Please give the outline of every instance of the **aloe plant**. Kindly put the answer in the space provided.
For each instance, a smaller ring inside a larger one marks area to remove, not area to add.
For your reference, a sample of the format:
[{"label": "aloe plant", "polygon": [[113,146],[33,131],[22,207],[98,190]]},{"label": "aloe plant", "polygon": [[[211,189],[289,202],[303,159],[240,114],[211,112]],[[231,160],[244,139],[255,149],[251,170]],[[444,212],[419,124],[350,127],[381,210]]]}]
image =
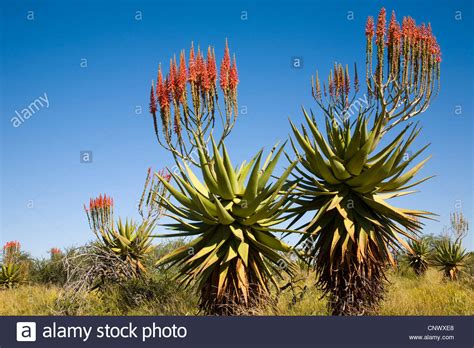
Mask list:
[{"label": "aloe plant", "polygon": [[121,258],[133,265],[137,273],[146,272],[143,262],[152,250],[153,250],[151,234],[154,228],[154,225],[145,220],[144,222],[138,223],[128,219],[123,222],[119,218],[115,229],[101,232],[102,243],[108,248]]},{"label": "aloe plant", "polygon": [[291,189],[283,190],[285,182],[294,165],[293,162],[275,182],[271,182],[271,176],[284,147],[270,153],[262,165],[262,150],[248,163],[244,162],[238,168],[234,168],[225,145],[221,142],[222,156],[212,137],[213,153],[209,162],[206,157],[203,144],[196,140],[199,157],[199,166],[204,182],[199,179],[186,162],[178,163],[179,174],[171,174],[177,186],[173,187],[164,177],[160,179],[177,203],[163,199],[163,204],[176,222],[166,225],[177,232],[167,236],[193,237],[188,243],[160,259],[158,265],[170,264],[179,268],[178,277],[185,286],[196,285],[200,293],[200,307],[206,314],[234,314],[237,308],[253,306],[259,298],[268,295],[271,283],[277,284],[276,277],[285,272],[290,275],[294,273],[296,267],[283,253],[290,251],[290,247],[279,239],[274,233],[281,231],[274,226],[287,220],[286,213],[291,201]]},{"label": "aloe plant", "polygon": [[2,263],[0,266],[0,286],[11,288],[19,283],[23,277],[22,273],[22,269],[20,260],[21,254],[20,247],[20,243],[17,241],[10,241],[5,244],[2,249]]},{"label": "aloe plant", "polygon": [[431,250],[429,242],[423,238],[418,240],[412,240],[408,241],[411,250],[406,252],[405,257],[407,261],[409,266],[413,269],[416,275],[420,276],[425,273],[429,266],[429,261],[431,254]]},{"label": "aloe plant", "polygon": [[433,258],[433,264],[441,269],[446,279],[457,280],[460,272],[465,268],[468,262],[470,254],[463,248],[461,242],[458,240],[454,241],[448,238],[437,242],[435,248]]},{"label": "aloe plant", "polygon": [[20,282],[21,278],[21,274],[20,265],[18,264],[8,263],[10,264],[2,265],[0,267],[0,286],[10,288],[16,285]]},{"label": "aloe plant", "polygon": [[[367,93],[363,98],[357,97],[360,89],[356,66],[352,80],[348,68],[336,63],[326,82],[321,83],[318,74],[313,81],[313,97],[325,115],[326,133],[321,131],[313,114],[303,110],[306,122],[301,131],[291,122],[294,137],[293,148],[301,163],[296,169],[295,179],[301,195],[292,211],[294,219],[290,227],[311,211],[311,218],[300,227],[304,233],[300,241],[305,244],[317,273],[317,284],[329,298],[328,304],[334,315],[362,314],[374,310],[383,296],[386,264],[395,264],[390,249],[410,248],[405,239],[414,239],[423,225],[417,218],[430,216],[429,212],[395,207],[388,203],[389,199],[413,193],[409,189],[428,179],[411,182],[428,160],[427,158],[409,169],[410,164],[425,150],[426,146],[412,155],[408,151],[420,131],[420,127],[409,124],[402,126],[403,122],[425,111],[437,90],[440,67],[440,50],[429,26],[417,26],[411,17],[404,18],[402,27],[398,23],[393,12],[387,31],[386,12],[382,9],[378,17],[375,31],[373,18],[369,17],[366,28],[367,44],[366,75]],[[390,139],[383,139],[397,125],[403,127]],[[372,64],[374,34],[376,63],[374,72]],[[304,152],[299,153],[297,143]]]},{"label": "aloe plant", "polygon": [[388,199],[413,193],[405,190],[427,179],[413,183],[409,182],[425,164],[426,159],[407,171],[406,169],[425,148],[421,149],[407,160],[403,160],[404,155],[418,134],[420,129],[414,128],[404,143],[403,137],[410,127],[408,126],[386,146],[376,152],[381,136],[382,119],[378,119],[369,130],[367,117],[359,116],[352,129],[348,123],[338,127],[327,122],[327,141],[323,136],[314,119],[304,112],[310,133],[303,127],[303,134],[292,124],[294,136],[304,152],[300,155],[295,144],[294,148],[301,160],[301,166],[296,168],[300,176],[299,185],[302,196],[297,201],[298,206],[292,209],[296,222],[309,211],[315,211],[311,220],[301,226],[305,233],[299,243],[311,241],[311,251],[318,279],[318,284],[324,292],[330,294],[330,304],[333,314],[351,314],[362,313],[371,308],[380,300],[383,293],[384,267],[387,262],[395,263],[388,247],[398,248],[402,246],[410,249],[404,238],[413,238],[422,225],[417,219],[430,213],[423,211],[398,208],[387,203]]},{"label": "aloe plant", "polygon": [[114,226],[113,215],[113,200],[109,197],[101,195],[97,198],[90,200],[89,208],[85,207],[85,209],[91,229],[97,236],[99,245],[107,250],[109,250],[120,259],[129,263],[135,271],[137,275],[146,271],[143,261],[152,250],[151,240],[152,242],[151,234],[155,226],[155,220],[145,220],[141,223],[137,223],[132,220],[126,219],[124,223],[120,218]]}]

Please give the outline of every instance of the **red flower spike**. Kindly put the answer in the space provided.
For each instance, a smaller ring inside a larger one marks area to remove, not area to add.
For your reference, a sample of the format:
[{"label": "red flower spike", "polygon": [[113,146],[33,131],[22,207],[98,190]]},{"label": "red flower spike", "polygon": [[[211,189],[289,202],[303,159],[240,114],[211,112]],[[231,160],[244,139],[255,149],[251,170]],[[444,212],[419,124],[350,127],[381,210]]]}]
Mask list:
[{"label": "red flower spike", "polygon": [[396,46],[400,43],[401,37],[401,29],[399,24],[396,20],[396,18],[395,11],[392,11],[391,19],[389,24],[388,33],[388,39],[387,44],[390,46]]},{"label": "red flower spike", "polygon": [[382,8],[378,16],[377,22],[376,35],[376,39],[379,44],[383,44],[385,35],[386,27],[386,12],[385,8]]},{"label": "red flower spike", "polygon": [[168,77],[163,81],[162,79],[161,70],[160,70],[158,78],[157,89],[157,93],[158,101],[160,105],[160,110],[164,110],[169,107],[170,101],[170,92],[169,87],[170,89],[170,83]]},{"label": "red flower spike", "polygon": [[180,57],[179,71],[177,81],[177,88],[176,86],[178,98],[180,102],[184,102],[184,98],[186,87],[187,74],[186,69],[186,64],[184,51],[182,51]]},{"label": "red flower spike", "polygon": [[150,97],[150,113],[152,114],[156,113],[157,109],[157,102],[154,90],[153,82],[151,86]]},{"label": "red flower spike", "polygon": [[196,72],[197,80],[200,80],[202,71],[203,70],[204,60],[199,48],[198,46],[198,50],[196,56],[195,64],[195,68]]},{"label": "red flower spike", "polygon": [[202,54],[198,49],[197,61],[196,62],[196,68],[198,73],[198,77],[200,84],[201,89],[202,88],[203,92],[207,92],[209,91],[211,86],[210,81],[208,76],[207,67],[206,63]]},{"label": "red flower spike", "polygon": [[235,91],[239,81],[238,78],[238,74],[236,65],[236,61],[235,56],[234,56],[232,65],[231,65],[229,73],[229,88],[231,91]]},{"label": "red flower spike", "polygon": [[13,252],[17,251],[17,253],[20,249],[20,243],[17,241],[9,241],[11,242],[7,242],[3,247],[4,252]]},{"label": "red flower spike", "polygon": [[194,50],[194,46],[192,42],[191,46],[189,60],[189,61],[188,82],[196,82],[197,78],[196,65]]},{"label": "red flower spike", "polygon": [[374,20],[372,16],[369,16],[367,19],[365,32],[367,37],[367,38],[372,39],[374,35]]},{"label": "red flower spike", "polygon": [[344,76],[344,92],[346,96],[348,96],[350,91],[350,79],[347,65],[346,64],[346,68]]},{"label": "red flower spike", "polygon": [[329,87],[328,85],[329,93],[330,97],[334,97],[334,83],[332,78],[332,74],[330,74],[329,79],[329,83],[328,81]]},{"label": "red flower spike", "polygon": [[163,96],[164,91],[162,90],[164,89],[163,82],[163,78],[161,68],[161,66],[160,65],[158,72],[157,83],[156,90],[156,94],[158,101],[160,104],[161,106],[161,100]]},{"label": "red flower spike", "polygon": [[90,210],[90,211],[94,210],[99,209],[111,208],[113,205],[113,199],[104,194],[105,195],[100,194],[99,197],[95,198],[96,199],[91,198],[90,201],[89,206],[89,210],[87,209],[85,205],[84,206],[86,212]]},{"label": "red flower spike", "polygon": [[201,75],[202,87],[204,92],[206,92],[210,91],[211,87],[211,81],[209,78],[207,70],[207,64],[203,63],[202,68]]},{"label": "red flower spike", "polygon": [[61,254],[61,250],[58,248],[51,248],[50,253],[53,255],[59,255]]},{"label": "red flower spike", "polygon": [[170,93],[175,101],[177,101],[176,99],[177,75],[176,59],[174,56],[174,60],[170,59],[170,63],[169,80],[169,87]]},{"label": "red flower spike", "polygon": [[223,91],[227,91],[227,90],[229,86],[229,75],[231,63],[230,62],[230,55],[227,40],[223,59],[222,60],[220,70],[220,85]]},{"label": "red flower spike", "polygon": [[212,51],[210,46],[208,47],[207,58],[207,72],[210,84],[213,86],[215,85],[217,77],[217,73],[216,66],[215,57]]}]

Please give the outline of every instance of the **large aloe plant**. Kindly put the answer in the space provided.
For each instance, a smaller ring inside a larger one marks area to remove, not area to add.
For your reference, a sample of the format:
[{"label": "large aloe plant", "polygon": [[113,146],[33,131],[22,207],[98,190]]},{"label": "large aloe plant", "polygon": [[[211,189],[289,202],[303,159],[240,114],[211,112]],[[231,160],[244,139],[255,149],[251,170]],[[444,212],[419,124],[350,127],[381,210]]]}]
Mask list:
[{"label": "large aloe plant", "polygon": [[262,296],[268,295],[270,282],[277,284],[275,277],[283,272],[293,275],[295,266],[282,253],[290,251],[290,247],[275,236],[274,232],[281,231],[274,226],[288,219],[285,213],[291,203],[291,190],[282,191],[285,182],[294,165],[292,163],[275,182],[271,182],[271,176],[283,149],[282,145],[273,157],[273,150],[261,166],[262,150],[248,163],[242,163],[239,168],[234,168],[224,144],[222,143],[222,156],[212,138],[213,154],[210,163],[206,158],[202,144],[197,141],[198,147],[200,169],[204,182],[200,181],[193,171],[186,163],[178,164],[179,174],[171,174],[178,188],[173,187],[165,178],[159,177],[177,203],[164,199],[163,203],[175,221],[167,226],[176,232],[170,236],[194,237],[190,242],[160,259],[158,265],[171,264],[179,267],[179,277],[186,286],[195,284],[200,292],[200,308],[209,314],[234,314],[237,308],[251,306]]},{"label": "large aloe plant", "polygon": [[305,233],[300,242],[312,241],[310,253],[313,258],[319,284],[323,291],[331,295],[330,307],[334,314],[351,314],[363,312],[373,306],[382,295],[385,263],[389,262],[394,263],[389,247],[397,248],[401,246],[409,247],[402,237],[412,238],[421,225],[417,218],[429,214],[423,211],[397,208],[387,203],[388,199],[412,193],[405,190],[427,179],[413,183],[409,183],[428,159],[424,160],[408,171],[404,171],[409,165],[424,149],[423,148],[404,162],[403,157],[419,132],[415,127],[404,143],[403,137],[410,127],[408,126],[386,146],[379,151],[375,151],[381,138],[380,129],[382,121],[376,122],[371,129],[367,129],[368,120],[362,116],[358,117],[353,129],[346,123],[340,127],[327,123],[327,140],[325,140],[314,119],[304,113],[310,133],[304,129],[302,134],[292,123],[294,135],[304,152],[301,156],[301,167],[296,168],[301,177],[299,184],[302,195],[297,201],[298,206],[293,208],[296,221],[309,211],[317,211],[311,220],[302,226]]},{"label": "large aloe plant", "polygon": [[[305,233],[300,242],[305,243],[317,272],[317,283],[328,297],[330,309],[334,315],[362,314],[374,309],[383,295],[386,264],[394,262],[390,249],[403,247],[410,249],[404,238],[413,239],[423,224],[417,218],[429,216],[428,212],[394,207],[388,203],[389,199],[412,193],[408,189],[428,179],[411,182],[429,158],[408,169],[410,165],[426,147],[410,156],[408,151],[421,129],[408,124],[386,144],[382,140],[388,131],[405,121],[425,111],[438,86],[440,66],[440,50],[429,26],[417,26],[411,17],[404,18],[402,27],[398,23],[393,12],[387,29],[385,9],[381,9],[375,31],[373,18],[369,17],[366,28],[367,44],[366,75],[367,92],[362,99],[357,97],[360,88],[356,68],[352,85],[347,65],[336,64],[326,83],[321,84],[317,75],[313,82],[313,97],[325,115],[326,135],[321,132],[313,115],[308,115],[303,109],[307,126],[300,130],[292,123],[294,137],[304,151],[300,155],[295,143],[293,148],[301,161],[296,177],[301,195],[292,211],[295,223],[308,212],[312,212],[310,220],[301,227]],[[372,64],[374,33],[376,64],[373,73]]]}]

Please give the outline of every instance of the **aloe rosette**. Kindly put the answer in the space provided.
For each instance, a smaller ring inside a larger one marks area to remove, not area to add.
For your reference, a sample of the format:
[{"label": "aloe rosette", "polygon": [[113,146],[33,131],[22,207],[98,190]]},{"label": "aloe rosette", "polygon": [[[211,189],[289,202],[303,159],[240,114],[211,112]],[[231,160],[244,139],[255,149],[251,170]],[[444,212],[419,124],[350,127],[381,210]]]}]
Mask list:
[{"label": "aloe rosette", "polygon": [[200,291],[200,306],[207,314],[233,314],[239,306],[247,307],[253,305],[257,299],[269,293],[270,282],[277,284],[277,276],[285,272],[291,275],[295,270],[295,265],[283,254],[290,251],[290,247],[279,239],[274,233],[281,231],[275,226],[287,220],[286,212],[291,203],[292,190],[284,187],[286,179],[294,166],[293,162],[276,181],[271,182],[271,177],[284,147],[272,150],[261,167],[262,150],[248,163],[244,162],[237,168],[233,167],[225,145],[221,142],[222,156],[219,152],[218,147],[212,138],[213,154],[210,161],[206,160],[202,142],[197,146],[199,157],[199,168],[203,178],[202,182],[186,163],[178,164],[179,173],[171,174],[177,186],[173,187],[165,178],[159,177],[177,203],[162,198],[163,203],[175,222],[168,224],[169,228],[176,231],[172,236],[195,237],[190,242],[160,259],[159,265],[169,264],[180,267],[178,276],[186,287],[195,283]]},{"label": "aloe rosette", "polygon": [[113,199],[106,195],[100,196],[90,200],[89,207],[84,206],[91,229],[97,237],[99,245],[109,251],[122,260],[128,262],[132,267],[135,273],[139,274],[146,271],[144,261],[153,249],[151,235],[155,225],[154,220],[144,219],[141,223],[137,223],[132,220],[126,219],[124,223],[120,217],[115,226],[113,218]]},{"label": "aloe rosette", "polygon": [[411,250],[407,251],[405,257],[407,261],[409,266],[413,269],[416,275],[420,276],[425,273],[429,266],[429,261],[431,253],[431,249],[428,240],[422,238],[418,240],[412,240],[408,241]]},{"label": "aloe rosette", "polygon": [[21,279],[21,272],[20,265],[18,264],[8,263],[10,264],[1,265],[0,268],[0,285],[1,285],[5,287],[10,288],[19,283]]},{"label": "aloe rosette", "polygon": [[408,189],[428,179],[411,182],[426,162],[428,157],[408,170],[409,165],[425,150],[426,146],[406,159],[407,151],[420,132],[419,128],[408,125],[384,147],[378,149],[382,137],[383,117],[378,118],[370,125],[367,116],[359,115],[353,123],[346,122],[339,124],[334,120],[326,119],[326,139],[319,129],[313,115],[309,116],[303,109],[307,126],[300,130],[292,123],[294,137],[304,152],[300,155],[295,142],[293,147],[301,163],[296,169],[296,176],[301,197],[296,200],[297,205],[292,210],[294,224],[308,212],[315,212],[309,221],[300,226],[304,233],[300,241],[310,246],[309,253],[313,259],[318,279],[318,283],[324,292],[330,294],[330,306],[333,314],[351,314],[362,313],[370,309],[381,299],[383,291],[384,269],[387,263],[394,263],[390,248],[410,248],[404,238],[413,239],[422,226],[418,218],[430,216],[429,212],[393,207],[386,200],[415,192]]},{"label": "aloe rosette", "polygon": [[449,239],[445,239],[438,242],[435,246],[433,258],[432,260],[433,264],[441,269],[446,279],[457,280],[460,272],[465,268],[467,264],[470,257],[468,252],[463,248],[461,243],[459,240],[455,241]]}]

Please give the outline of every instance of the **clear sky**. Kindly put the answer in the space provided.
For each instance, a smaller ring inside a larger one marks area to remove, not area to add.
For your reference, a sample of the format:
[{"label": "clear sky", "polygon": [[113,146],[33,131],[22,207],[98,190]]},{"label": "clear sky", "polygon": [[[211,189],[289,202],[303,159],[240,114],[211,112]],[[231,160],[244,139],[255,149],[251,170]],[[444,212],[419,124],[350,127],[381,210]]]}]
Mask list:
[{"label": "clear sky", "polygon": [[[150,81],[156,77],[157,64],[183,49],[188,49],[191,41],[202,46],[214,45],[220,61],[226,37],[237,58],[240,81],[238,103],[248,111],[239,120],[227,142],[234,163],[251,158],[262,146],[269,150],[276,141],[287,138],[289,131],[288,117],[299,123],[302,119],[300,106],[312,107],[321,116],[310,96],[310,78],[317,68],[325,76],[334,61],[351,64],[356,61],[362,69],[365,56],[364,26],[367,15],[376,16],[381,6],[395,10],[399,19],[408,14],[420,22],[430,22],[443,52],[440,94],[426,113],[419,117],[424,128],[413,150],[431,141],[429,151],[434,156],[420,175],[437,174],[435,178],[419,187],[421,193],[392,202],[397,205],[439,213],[439,222],[428,222],[425,233],[439,233],[449,221],[449,213],[459,205],[473,224],[473,90],[472,1],[404,1],[291,1],[286,2],[132,1],[1,1],[1,167],[1,225],[0,242],[19,240],[25,250],[36,256],[45,255],[50,248],[79,245],[92,238],[82,206],[91,197],[105,192],[115,198],[116,215],[137,217],[136,207],[148,166],[159,168],[173,165],[170,156],[156,142],[148,109]],[[40,96],[46,99],[41,107],[17,128],[10,119]],[[93,151],[92,163],[80,163],[80,151]],[[293,57],[301,57],[303,64],[299,70],[292,67]],[[472,230],[466,242],[470,250],[474,248]]]}]

